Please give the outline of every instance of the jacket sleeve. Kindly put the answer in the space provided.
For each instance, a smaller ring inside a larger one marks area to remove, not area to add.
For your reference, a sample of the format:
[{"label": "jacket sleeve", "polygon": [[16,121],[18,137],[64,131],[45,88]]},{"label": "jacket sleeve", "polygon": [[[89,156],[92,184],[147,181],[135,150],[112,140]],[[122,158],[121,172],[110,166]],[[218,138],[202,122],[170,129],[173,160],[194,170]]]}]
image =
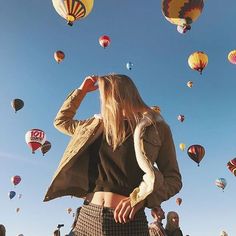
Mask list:
[{"label": "jacket sleeve", "polygon": [[[178,193],[182,187],[181,174],[180,174],[176,156],[176,152],[170,128],[164,121],[163,125],[160,130],[163,136],[162,143],[156,162],[158,168],[163,177],[162,185],[155,185],[152,193],[147,197],[146,202],[146,206],[150,208],[160,206],[163,201],[167,200],[171,197]],[[158,182],[158,179],[154,180]]]},{"label": "jacket sleeve", "polygon": [[76,111],[80,105],[85,95],[80,89],[76,89],[70,93],[58,112],[55,118],[54,123],[55,128],[56,128],[63,133],[72,136],[78,126],[78,125],[82,125],[88,120],[77,120],[73,119],[76,113]]}]

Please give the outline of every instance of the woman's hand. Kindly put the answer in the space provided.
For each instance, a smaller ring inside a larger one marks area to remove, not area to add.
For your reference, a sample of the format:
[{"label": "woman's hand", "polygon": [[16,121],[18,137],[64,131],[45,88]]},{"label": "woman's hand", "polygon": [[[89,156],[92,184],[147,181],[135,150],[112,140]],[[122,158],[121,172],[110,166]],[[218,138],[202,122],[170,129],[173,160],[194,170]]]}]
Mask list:
[{"label": "woman's hand", "polygon": [[96,76],[89,76],[85,77],[85,78],[83,82],[79,88],[81,90],[85,93],[93,91],[97,89],[98,89],[98,85],[96,85],[96,83],[98,79],[98,77]]},{"label": "woman's hand", "polygon": [[119,203],[115,209],[114,214],[114,219],[116,222],[117,223],[126,223],[129,221],[133,220],[136,213],[136,212],[144,206],[144,201],[141,202],[137,204],[133,207],[131,207],[131,202],[130,197],[127,197],[119,202]]}]

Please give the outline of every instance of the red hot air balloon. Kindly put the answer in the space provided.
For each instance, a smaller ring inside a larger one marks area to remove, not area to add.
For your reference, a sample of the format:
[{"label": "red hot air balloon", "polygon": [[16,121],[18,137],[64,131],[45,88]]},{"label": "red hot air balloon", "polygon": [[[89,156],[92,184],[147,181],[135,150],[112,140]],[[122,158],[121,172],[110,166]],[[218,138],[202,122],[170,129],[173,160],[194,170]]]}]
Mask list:
[{"label": "red hot air balloon", "polygon": [[57,62],[58,64],[64,60],[65,56],[64,52],[59,50],[54,53],[54,58]]},{"label": "red hot air balloon", "polygon": [[45,143],[46,139],[46,135],[43,130],[37,129],[33,129],[29,131],[28,131],[25,136],[25,140],[28,145],[32,150],[32,153],[35,153],[35,149],[36,150],[39,148]]},{"label": "red hot air balloon", "polygon": [[231,160],[227,163],[227,167],[236,177],[236,158],[235,158]]},{"label": "red hot air balloon", "polygon": [[109,45],[111,41],[109,36],[105,35],[104,35],[100,37],[99,38],[99,42],[102,47],[105,48]]},{"label": "red hot air balloon", "polygon": [[203,146],[196,144],[194,145],[192,145],[188,148],[187,153],[190,158],[197,163],[198,163],[198,167],[201,160],[202,160],[205,154],[205,150]]},{"label": "red hot air balloon", "polygon": [[14,175],[11,179],[11,181],[15,186],[18,185],[21,181],[21,177],[17,175],[15,177]]}]

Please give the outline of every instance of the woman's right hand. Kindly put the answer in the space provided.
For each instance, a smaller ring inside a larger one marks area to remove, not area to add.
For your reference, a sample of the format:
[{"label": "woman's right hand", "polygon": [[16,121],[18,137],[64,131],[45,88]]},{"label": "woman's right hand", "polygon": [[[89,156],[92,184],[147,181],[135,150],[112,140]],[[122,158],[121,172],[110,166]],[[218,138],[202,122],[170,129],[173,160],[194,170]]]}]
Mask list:
[{"label": "woman's right hand", "polygon": [[98,81],[98,76],[89,76],[85,77],[85,78],[83,82],[79,88],[81,90],[85,93],[93,91],[98,89],[98,85],[96,85],[97,79]]}]

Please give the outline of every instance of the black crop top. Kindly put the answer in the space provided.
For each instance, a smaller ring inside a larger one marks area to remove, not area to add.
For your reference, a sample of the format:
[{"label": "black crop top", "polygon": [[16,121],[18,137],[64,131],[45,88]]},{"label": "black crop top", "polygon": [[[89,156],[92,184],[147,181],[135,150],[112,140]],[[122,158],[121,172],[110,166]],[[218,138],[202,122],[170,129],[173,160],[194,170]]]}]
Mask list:
[{"label": "black crop top", "polygon": [[133,136],[129,135],[121,146],[119,146],[114,152],[109,145],[106,140],[105,135],[101,135],[98,139],[96,139],[89,149],[90,158],[89,165],[89,192],[103,191],[116,193],[122,195],[127,196],[139,185],[142,180],[144,173],[140,168],[137,162],[134,149]]}]

